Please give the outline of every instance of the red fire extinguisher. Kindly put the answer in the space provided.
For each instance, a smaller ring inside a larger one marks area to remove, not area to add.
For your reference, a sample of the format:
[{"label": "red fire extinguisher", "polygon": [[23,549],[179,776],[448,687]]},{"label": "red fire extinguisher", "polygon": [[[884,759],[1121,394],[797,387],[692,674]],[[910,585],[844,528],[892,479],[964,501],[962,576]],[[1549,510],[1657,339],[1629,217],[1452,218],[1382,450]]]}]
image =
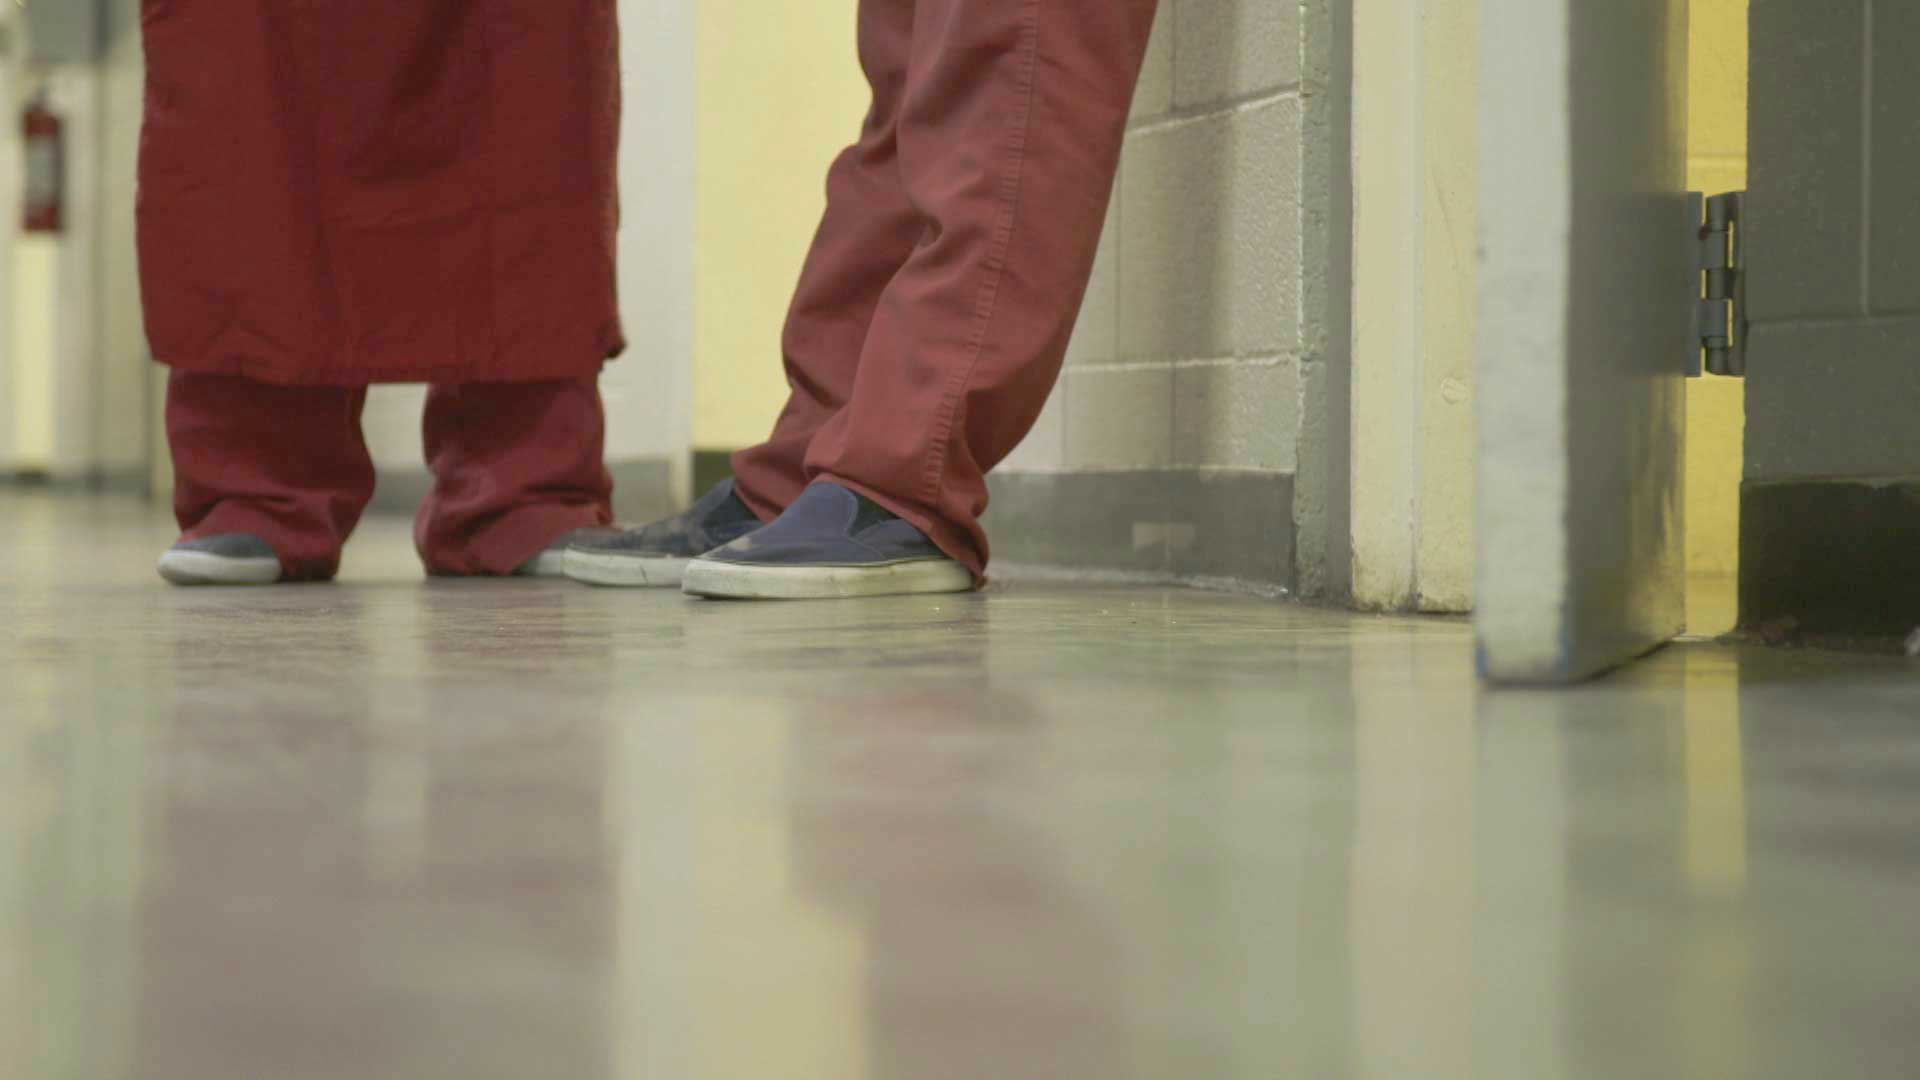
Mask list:
[{"label": "red fire extinguisher", "polygon": [[35,95],[25,110],[23,121],[26,170],[24,228],[29,233],[58,233],[62,231],[65,182],[64,123],[51,107],[44,89]]}]

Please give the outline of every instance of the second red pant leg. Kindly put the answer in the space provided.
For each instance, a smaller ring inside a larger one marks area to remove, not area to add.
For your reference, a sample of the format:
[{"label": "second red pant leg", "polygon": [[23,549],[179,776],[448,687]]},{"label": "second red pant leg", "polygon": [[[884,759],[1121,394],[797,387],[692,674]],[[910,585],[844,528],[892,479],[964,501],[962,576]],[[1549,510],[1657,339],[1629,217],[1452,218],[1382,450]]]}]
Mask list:
[{"label": "second red pant leg", "polygon": [[337,572],[343,545],[352,533],[375,487],[374,467],[360,429],[365,388],[285,387],[229,376],[173,372],[168,379],[165,422],[175,471],[174,509],[185,539],[232,533],[254,533],[274,548],[288,580],[327,580]]},{"label": "second red pant leg", "polygon": [[986,473],[1017,445],[1037,418],[1057,376],[1085,292],[1117,170],[1128,115],[1158,0],[914,0],[915,24],[897,138],[901,176],[909,198],[926,219],[925,236],[884,291],[867,332],[849,404],[826,422],[808,451],[806,474],[851,486],[913,522],[950,554],[980,572],[989,553],[979,519],[987,504]]},{"label": "second red pant leg", "polygon": [[808,484],[805,457],[820,429],[849,403],[870,324],[883,292],[928,233],[928,221],[913,205],[902,182],[897,134],[906,88],[916,0],[861,0],[858,23],[860,60],[874,97],[859,140],[836,159],[828,175],[826,211],[804,265],[784,329],[782,344],[791,395],[768,441],[733,456],[737,492],[763,519],[778,515]]},{"label": "second red pant leg", "polygon": [[416,518],[415,543],[430,573],[454,575],[502,575],[511,573],[566,531],[611,523],[612,479],[604,463],[605,416],[596,378],[578,380],[436,386],[430,389],[424,419],[424,442],[435,485]]}]

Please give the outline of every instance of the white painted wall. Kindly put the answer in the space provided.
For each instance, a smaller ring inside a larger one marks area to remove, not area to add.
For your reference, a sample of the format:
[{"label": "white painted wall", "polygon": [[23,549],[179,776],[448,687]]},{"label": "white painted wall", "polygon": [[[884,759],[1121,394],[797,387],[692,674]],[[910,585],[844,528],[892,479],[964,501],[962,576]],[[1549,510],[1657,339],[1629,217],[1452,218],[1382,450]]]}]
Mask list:
[{"label": "white painted wall", "polygon": [[[72,209],[63,235],[47,241],[54,276],[52,346],[40,359],[52,365],[50,374],[52,431],[47,466],[56,476],[77,477],[107,465],[97,445],[106,419],[99,411],[99,398],[105,375],[99,343],[99,246],[103,240],[100,209],[102,126],[101,80],[96,69],[76,66],[56,69],[51,78],[54,106],[65,122],[67,198]],[[22,242],[31,249],[37,242],[31,238]]]},{"label": "white painted wall", "polygon": [[[16,39],[11,59],[0,64],[0,255],[0,390],[7,401],[0,422],[0,469],[45,469],[60,479],[138,475],[148,459],[149,391],[133,254],[132,202],[142,68],[137,39],[138,0],[110,0],[106,12],[120,29],[101,64],[60,64],[26,73]],[[43,83],[50,88],[53,105],[66,123],[67,231],[56,237],[24,237],[18,231],[21,146],[17,120],[27,94]]]},{"label": "white painted wall", "polygon": [[[67,207],[64,232],[55,236],[16,236],[13,246],[14,284],[12,379],[15,412],[13,462],[16,468],[44,470],[59,478],[78,478],[109,467],[100,440],[109,418],[101,413],[99,391],[104,375],[98,343],[101,314],[97,305],[101,224],[97,194],[102,179],[100,78],[94,68],[62,65],[29,80],[25,90],[44,82],[54,109],[64,121]],[[17,123],[21,101],[8,105],[7,120]],[[20,204],[17,197],[3,211],[17,216]]]},{"label": "white painted wall", "polygon": [[685,500],[691,483],[690,468],[694,335],[694,242],[696,183],[696,26],[694,6],[681,0],[621,0],[625,104],[621,165],[623,221],[619,247],[621,308],[630,345],[628,354],[610,368],[603,382],[609,420],[609,457],[614,460],[667,457],[678,461],[675,497]]},{"label": "white painted wall", "polygon": [[151,416],[155,396],[142,310],[135,243],[134,204],[145,73],[139,26],[141,0],[106,0],[106,46],[98,78],[102,107],[99,119],[98,237],[95,312],[97,335],[94,343],[98,359],[95,448],[102,468],[116,476],[143,472],[150,456]]}]

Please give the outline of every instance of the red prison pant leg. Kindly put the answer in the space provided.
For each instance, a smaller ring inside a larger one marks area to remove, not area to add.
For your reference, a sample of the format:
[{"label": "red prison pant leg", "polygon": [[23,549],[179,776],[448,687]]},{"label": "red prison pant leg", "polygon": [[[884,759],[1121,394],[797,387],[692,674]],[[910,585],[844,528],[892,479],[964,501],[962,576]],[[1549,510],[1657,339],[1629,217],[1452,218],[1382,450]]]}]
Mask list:
[{"label": "red prison pant leg", "polygon": [[[278,552],[288,579],[325,581],[338,571],[340,554],[374,491],[374,468],[360,429],[365,387],[279,386],[238,377],[174,372],[168,384],[167,427],[176,474],[175,512],[185,538],[246,531],[260,536]],[[605,422],[595,380],[434,386],[423,423],[435,485],[416,522],[416,543],[429,570],[438,573],[507,574],[566,530],[610,522],[611,480],[601,460]]]},{"label": "red prison pant leg", "polygon": [[374,467],[361,433],[360,418],[366,395],[365,387],[285,387],[232,376],[173,372],[168,380],[165,422],[175,471],[174,508],[185,539],[232,533],[252,533],[264,539],[280,557],[284,574],[292,580],[325,580],[337,573],[341,550],[375,489]]},{"label": "red prison pant leg", "polygon": [[494,575],[510,573],[566,531],[612,523],[612,479],[604,463],[605,414],[596,378],[527,383],[472,383],[430,388],[423,421],[426,456],[435,484],[416,517],[415,542],[428,571],[435,574]]},{"label": "red prison pant leg", "polygon": [[990,550],[980,520],[987,503],[986,473],[1016,447],[1040,414],[1055,381],[1088,284],[1157,0],[861,0],[858,22],[861,60],[874,94],[861,139],[838,158],[829,174],[827,210],[796,291],[782,343],[792,394],[769,440],[733,458],[738,491],[762,518],[780,513],[812,480],[832,480],[859,491],[915,524],[951,555],[983,574]]}]

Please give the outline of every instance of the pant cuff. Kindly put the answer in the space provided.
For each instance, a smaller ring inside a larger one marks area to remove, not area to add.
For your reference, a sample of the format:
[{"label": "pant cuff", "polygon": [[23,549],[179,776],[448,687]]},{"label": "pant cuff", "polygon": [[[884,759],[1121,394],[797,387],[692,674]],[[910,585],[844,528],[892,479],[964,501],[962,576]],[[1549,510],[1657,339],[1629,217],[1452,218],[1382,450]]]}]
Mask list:
[{"label": "pant cuff", "polygon": [[284,581],[326,581],[337,576],[341,557],[341,545],[323,531],[290,525],[283,517],[264,507],[237,499],[228,499],[221,502],[201,520],[182,534],[182,539],[201,539],[212,536],[243,533],[258,536],[272,548],[281,563]]},{"label": "pant cuff", "polygon": [[565,533],[578,529],[611,525],[612,515],[608,508],[587,504],[544,504],[515,509],[477,531],[456,546],[429,537],[433,525],[427,524],[424,535],[416,535],[416,546],[428,574],[438,576],[505,576],[514,572]]}]

